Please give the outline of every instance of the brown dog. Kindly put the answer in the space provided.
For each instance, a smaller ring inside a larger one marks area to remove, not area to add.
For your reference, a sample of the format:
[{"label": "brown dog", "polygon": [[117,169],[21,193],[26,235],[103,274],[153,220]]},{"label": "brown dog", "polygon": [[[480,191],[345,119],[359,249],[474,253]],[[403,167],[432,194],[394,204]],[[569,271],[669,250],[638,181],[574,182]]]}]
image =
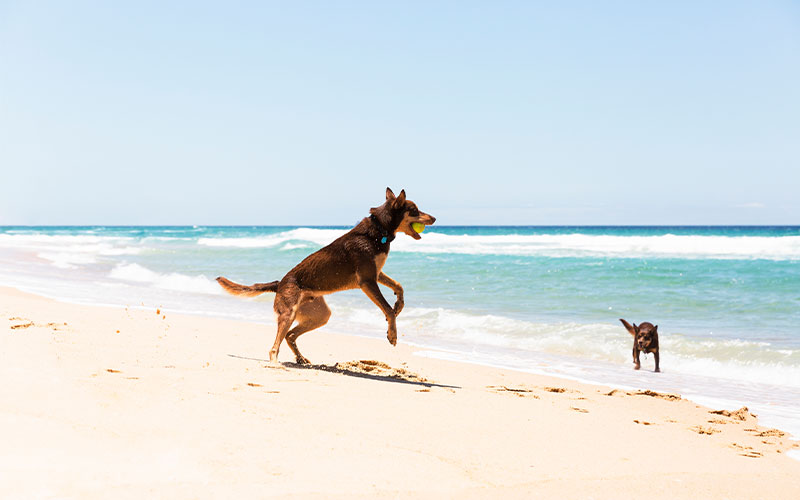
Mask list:
[{"label": "brown dog", "polygon": [[641,366],[640,361],[640,352],[649,353],[653,353],[655,361],[655,372],[660,372],[659,363],[660,359],[659,354],[658,327],[648,322],[644,322],[637,326],[634,322],[633,326],[623,319],[620,319],[623,325],[634,338],[633,349],[633,361],[635,365],[634,369],[639,370]]},{"label": "brown dog", "polygon": [[[280,280],[267,283],[257,283],[251,286],[240,285],[220,276],[216,279],[226,291],[235,295],[254,296],[266,292],[275,292],[274,310],[277,315],[277,334],[270,353],[270,362],[277,362],[280,345],[284,338],[296,357],[297,364],[310,363],[299,351],[296,345],[297,338],[304,333],[320,327],[327,323],[331,313],[324,299],[324,295],[344,290],[359,288],[382,310],[388,323],[387,338],[392,345],[397,345],[396,317],[404,307],[403,292],[401,285],[383,273],[382,268],[388,256],[390,245],[397,232],[402,232],[418,240],[422,237],[412,228],[413,222],[431,226],[435,221],[434,217],[419,210],[414,202],[407,200],[404,190],[397,196],[387,187],[385,204],[370,209],[370,216],[365,218],[351,230],[328,245],[307,257]],[[390,306],[381,293],[378,283],[385,285],[393,290],[396,296],[394,307]],[[291,328],[296,319],[297,325]]]}]

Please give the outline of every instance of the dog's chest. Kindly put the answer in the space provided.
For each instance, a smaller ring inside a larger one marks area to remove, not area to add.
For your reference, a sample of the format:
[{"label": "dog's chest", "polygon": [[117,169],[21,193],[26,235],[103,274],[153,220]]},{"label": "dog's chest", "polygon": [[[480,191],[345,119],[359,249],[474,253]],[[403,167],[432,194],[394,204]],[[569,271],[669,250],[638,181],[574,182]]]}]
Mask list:
[{"label": "dog's chest", "polygon": [[378,273],[380,273],[385,263],[388,256],[388,253],[381,253],[375,256],[375,263]]}]

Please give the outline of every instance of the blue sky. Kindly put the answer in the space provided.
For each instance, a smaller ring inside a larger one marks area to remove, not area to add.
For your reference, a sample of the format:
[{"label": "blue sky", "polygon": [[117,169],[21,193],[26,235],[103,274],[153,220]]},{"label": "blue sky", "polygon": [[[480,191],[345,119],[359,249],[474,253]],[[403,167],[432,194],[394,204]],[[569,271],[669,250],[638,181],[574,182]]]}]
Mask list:
[{"label": "blue sky", "polygon": [[422,2],[17,2],[0,0],[0,224],[354,224],[383,199],[384,187],[405,188],[410,198],[448,224],[800,224],[800,2],[639,2]]}]

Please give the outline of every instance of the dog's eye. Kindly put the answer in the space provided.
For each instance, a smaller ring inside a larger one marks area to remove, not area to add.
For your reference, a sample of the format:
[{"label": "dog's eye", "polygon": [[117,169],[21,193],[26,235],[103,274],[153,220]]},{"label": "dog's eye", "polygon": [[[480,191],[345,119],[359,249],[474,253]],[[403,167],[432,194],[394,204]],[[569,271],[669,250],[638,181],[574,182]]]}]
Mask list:
[{"label": "dog's eye", "polygon": [[410,213],[410,215],[415,217],[420,215],[418,210],[414,208],[415,209],[411,209],[409,213]]}]

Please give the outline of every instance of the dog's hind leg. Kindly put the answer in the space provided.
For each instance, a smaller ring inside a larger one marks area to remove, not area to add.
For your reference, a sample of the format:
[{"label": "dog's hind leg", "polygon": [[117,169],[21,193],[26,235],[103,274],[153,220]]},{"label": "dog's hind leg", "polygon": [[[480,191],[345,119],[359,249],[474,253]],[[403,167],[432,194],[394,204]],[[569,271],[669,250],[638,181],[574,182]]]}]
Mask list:
[{"label": "dog's hind leg", "polygon": [[271,362],[278,363],[278,355],[280,346],[295,319],[300,300],[300,295],[299,290],[293,289],[280,291],[276,296],[274,304],[274,309],[277,315],[277,331],[274,343],[269,353]]},{"label": "dog's hind leg", "polygon": [[296,313],[296,307],[279,314],[278,317],[278,324],[276,336],[274,343],[269,353],[270,357],[270,362],[277,363],[278,361],[278,356],[280,345],[287,334],[294,320]]},{"label": "dog's hind leg", "polygon": [[297,364],[307,364],[310,362],[299,351],[295,342],[299,336],[310,331],[325,325],[330,317],[331,312],[323,297],[317,297],[303,302],[297,309],[296,318],[298,324],[287,333],[286,338],[287,343],[295,355]]}]

